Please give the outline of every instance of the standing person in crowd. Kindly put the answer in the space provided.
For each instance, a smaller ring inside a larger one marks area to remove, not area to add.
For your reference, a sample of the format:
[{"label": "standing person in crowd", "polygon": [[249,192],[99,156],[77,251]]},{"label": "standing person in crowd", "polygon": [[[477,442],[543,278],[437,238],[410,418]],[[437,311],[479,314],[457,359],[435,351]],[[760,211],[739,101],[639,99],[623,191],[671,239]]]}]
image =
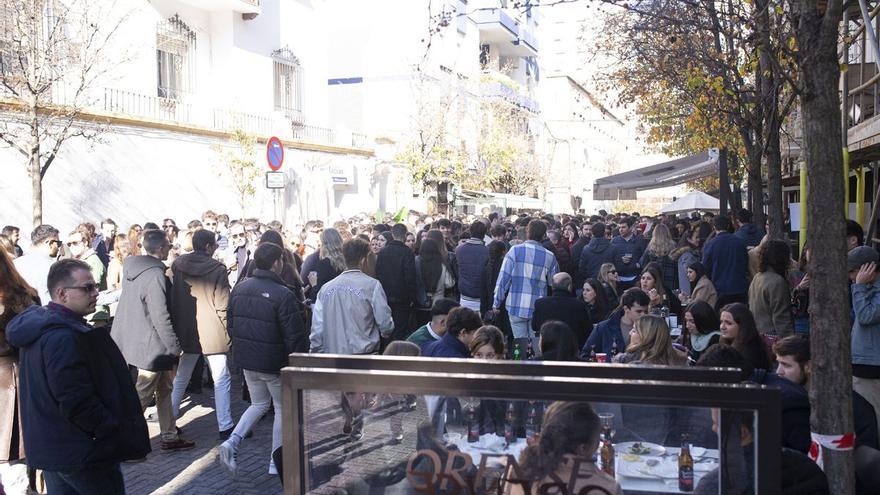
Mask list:
[{"label": "standing person in crowd", "polygon": [[[314,254],[319,257],[312,269],[307,274],[307,279],[309,286],[308,295],[308,299],[314,301],[323,285],[332,280],[340,274],[346,269],[345,261],[342,252],[343,239],[338,230],[334,228],[327,228],[322,231],[320,235],[320,249]],[[303,265],[305,268],[305,261]]]},{"label": "standing person in crowd", "polygon": [[589,309],[582,298],[577,298],[573,291],[571,276],[567,273],[561,272],[554,275],[552,281],[552,292],[550,296],[540,298],[535,301],[531,327],[536,335],[540,335],[541,329],[545,322],[552,320],[557,320],[565,323],[576,337],[579,349],[583,346],[592,330],[593,324],[590,318]]},{"label": "standing person in crowd", "polygon": [[407,247],[415,253],[415,249],[416,239],[415,234],[412,232],[407,232],[406,239],[404,243]]},{"label": "standing person in crowd", "polygon": [[[691,296],[692,287],[688,278],[687,270],[690,265],[695,262],[700,261],[700,251],[703,241],[700,230],[696,228],[692,230],[686,230],[681,236],[676,249],[672,252],[671,257],[676,263],[679,283],[678,287],[683,295],[687,297]],[[708,228],[708,224],[701,224],[701,226]]]},{"label": "standing person in crowd", "polygon": [[561,271],[569,274],[570,275],[576,273],[572,260],[569,246],[567,242],[557,230],[550,230],[547,234],[547,238],[549,246],[549,250],[554,253]]},{"label": "standing person in crowd", "polygon": [[681,317],[681,301],[671,293],[663,284],[663,278],[658,264],[653,262],[645,266],[640,277],[640,288],[650,297],[650,310],[660,310],[664,307],[668,309],[669,313]]},{"label": "standing person in crowd", "polygon": [[[878,255],[876,250],[867,246],[858,246],[849,251],[847,258],[847,266],[852,283],[851,287],[854,318],[852,326],[852,369],[854,390],[863,396],[874,408],[880,418],[880,285],[877,269]],[[880,420],[878,418],[878,429],[880,429]]]},{"label": "standing person in crowd", "polygon": [[243,438],[247,437],[252,428],[273,404],[274,414],[269,466],[269,474],[277,474],[277,468],[271,458],[272,453],[281,446],[281,423],[283,412],[282,408],[280,371],[287,363],[289,353],[308,351],[307,331],[304,327],[300,303],[279,276],[284,265],[282,247],[269,242],[260,244],[254,252],[254,275],[237,285],[230,296],[227,314],[228,329],[233,341],[234,358],[238,367],[242,368],[251,399],[251,404],[243,414],[229,437],[220,447],[220,459],[224,466],[234,474],[237,469],[236,456]]},{"label": "standing person in crowd", "polygon": [[107,271],[107,289],[112,291],[121,290],[123,270],[123,261],[130,255],[128,237],[124,234],[117,234],[113,242],[115,247],[112,252],[110,262]]},{"label": "standing person in crowd", "polygon": [[[105,269],[109,261],[109,255],[103,242],[101,236],[97,233],[95,225],[90,222],[85,222],[78,225],[76,230],[83,232],[83,239],[86,240],[86,248],[93,250]],[[91,265],[87,259],[86,261]]]},{"label": "standing person in crowd", "polygon": [[559,270],[555,257],[540,244],[546,233],[546,224],[540,220],[531,220],[527,227],[527,242],[511,247],[505,256],[494,292],[493,311],[498,313],[504,300],[510,320],[514,338],[524,338],[530,336],[531,321],[534,309],[534,301],[546,295],[553,277]]},{"label": "standing person in crowd", "polygon": [[20,230],[17,226],[6,225],[0,232],[4,235],[8,237],[13,246],[14,258],[22,257],[23,251],[18,242],[20,238]]},{"label": "standing person in crowd", "polygon": [[618,271],[619,283],[624,290],[638,284],[641,271],[640,260],[645,250],[645,240],[634,227],[636,220],[632,217],[624,217],[618,225],[619,235],[613,238],[612,245],[614,256],[614,263]]},{"label": "standing person in crowd", "polygon": [[702,262],[708,273],[718,294],[717,308],[734,302],[747,303],[748,299],[748,256],[745,242],[740,238],[730,233],[731,223],[727,216],[718,215],[713,220],[715,236],[704,245]]},{"label": "standing person in crowd", "polygon": [[220,226],[220,222],[217,214],[211,210],[207,210],[202,215],[201,221],[204,229],[214,234],[216,238],[218,256],[222,259],[224,257],[229,246],[229,240],[219,232]]},{"label": "standing person in crowd", "polygon": [[[268,230],[259,237],[258,245],[269,243],[282,247],[282,258],[283,266],[280,275],[281,279],[292,292],[300,303],[304,303],[304,292],[303,283],[296,265],[296,254],[291,250],[286,248],[284,239],[278,231],[272,230]],[[255,265],[251,259],[247,266],[245,278],[252,276],[255,268]]]},{"label": "standing person in crowd", "polygon": [[850,251],[856,247],[864,245],[864,231],[859,223],[853,220],[846,220],[846,232],[847,250]]},{"label": "standing person in crowd", "polygon": [[[343,243],[343,255],[346,262],[347,270],[323,286],[313,307],[312,323],[310,337],[310,352],[352,355],[375,354],[379,352],[380,338],[389,338],[394,328],[391,309],[387,303],[385,293],[379,282],[361,271],[370,249],[370,245],[357,237]],[[342,395],[342,407],[345,417],[343,433],[358,441],[362,437],[363,419],[360,414],[361,401],[353,401],[345,391]]]},{"label": "standing person in crowd", "polygon": [[582,346],[578,344],[574,334],[566,323],[556,320],[548,320],[540,327],[540,337],[538,345],[541,354],[540,359],[544,361],[578,361],[578,353]]},{"label": "standing person in crowd", "polygon": [[659,264],[660,269],[662,276],[662,283],[664,288],[671,291],[679,288],[677,264],[672,258],[672,253],[676,249],[676,245],[671,235],[668,227],[664,224],[660,224],[652,229],[652,236],[639,262],[640,267],[645,267],[651,262]]},{"label": "standing person in crowd", "polygon": [[20,396],[18,350],[9,344],[6,337],[7,326],[11,320],[31,306],[40,304],[40,300],[35,289],[30,286],[16,270],[12,257],[4,252],[0,252],[0,485],[8,495],[28,494],[28,482],[27,467],[24,461],[25,453],[21,427],[22,418],[19,408]]},{"label": "standing person in crowd", "polygon": [[746,209],[739,209],[736,214],[736,225],[737,229],[734,235],[742,240],[745,244],[747,248],[758,246],[765,234],[763,230],[752,222],[753,218],[752,212]]},{"label": "standing person in crowd", "polygon": [[232,287],[240,280],[244,278],[246,266],[251,254],[249,246],[249,241],[247,232],[244,224],[240,222],[233,222],[230,226],[229,232],[230,250],[227,254],[225,260],[225,264],[229,273],[229,280]]},{"label": "standing person in crowd", "polygon": [[[592,233],[590,230],[593,225],[586,221],[579,227],[574,223],[569,223],[568,227],[573,228],[575,233],[568,235],[571,242],[570,246],[572,261],[574,266],[575,276],[575,281],[579,281],[581,277],[580,270],[580,259],[584,249],[592,239]],[[589,237],[584,234],[584,230],[590,231]]]},{"label": "standing person in crowd", "polygon": [[742,354],[756,369],[771,370],[771,364],[767,349],[757,329],[753,315],[746,305],[741,303],[732,303],[723,307],[720,313],[720,323],[719,327],[721,335],[720,342],[731,346]]},{"label": "standing person in crowd", "polygon": [[0,250],[6,252],[11,257],[15,258],[15,246],[8,236],[4,234],[0,234]]},{"label": "standing person in crowd", "polygon": [[500,328],[507,338],[512,338],[512,333],[506,308],[503,302],[499,312],[490,314],[494,300],[494,292],[508,247],[506,241],[494,240],[487,246],[489,255],[481,277],[481,303],[480,314],[484,315],[486,320],[491,322]]},{"label": "standing person in crowd", "polygon": [[619,279],[616,267],[613,263],[604,263],[600,269],[598,279],[601,283],[610,303],[610,307],[616,307],[619,302],[622,289],[618,286]]},{"label": "standing person in crowd", "polygon": [[102,251],[108,254],[107,264],[108,266],[111,259],[111,255],[115,248],[115,244],[118,227],[115,221],[110,218],[106,218],[101,221],[101,234],[96,238],[104,244]]},{"label": "standing person in crowd", "polygon": [[609,319],[599,323],[590,335],[581,351],[581,357],[588,357],[593,349],[597,352],[601,352],[611,356],[615,343],[621,352],[630,344],[630,332],[638,320],[648,312],[650,300],[647,294],[639,288],[630,288],[622,295],[620,305],[612,314]]},{"label": "standing person in crowd", "polygon": [[621,363],[644,364],[676,366],[685,366],[687,362],[686,355],[673,347],[669,328],[664,318],[652,315],[644,315],[636,321],[630,332],[630,337],[625,352],[614,357],[614,362]]},{"label": "standing person in crowd", "polygon": [[603,289],[602,284],[599,280],[591,278],[586,281],[583,286],[582,298],[587,305],[590,316],[590,321],[594,323],[604,321],[615,306],[608,299],[607,292]]},{"label": "standing person in crowd", "polygon": [[43,224],[35,228],[31,234],[31,248],[28,253],[14,260],[16,269],[30,286],[37,290],[41,303],[45,304],[52,300],[47,285],[47,279],[50,268],[57,258],[62,244],[59,238],[59,231],[50,225]]},{"label": "standing person in crowd", "polygon": [[91,232],[85,224],[81,224],[77,229],[68,234],[67,245],[73,258],[86,262],[92,268],[92,274],[102,291],[106,288],[106,266],[91,247],[92,243],[92,236]]},{"label": "standing person in crowd", "polygon": [[131,256],[125,260],[123,267],[123,285],[112,333],[113,339],[129,365],[136,368],[136,386],[142,409],[146,409],[151,400],[155,399],[161,434],[161,449],[171,451],[194,448],[195,444],[182,438],[178,435],[171,399],[173,370],[182,351],[171,321],[170,308],[171,282],[165,274],[167,268],[163,262],[167,257],[171,247],[163,232],[156,229],[144,230],[142,235],[143,255]]},{"label": "standing person in crowd", "polygon": [[688,332],[689,352],[691,362],[697,362],[704,351],[713,345],[719,343],[721,336],[719,329],[720,323],[713,306],[707,302],[702,300],[696,300],[688,305],[685,311],[684,319],[686,328]]},{"label": "standing person in crowd", "polygon": [[415,257],[412,251],[403,244],[406,237],[407,230],[405,225],[398,223],[393,226],[391,230],[393,238],[378,255],[376,267],[376,275],[386,295],[388,304],[391,308],[394,322],[394,330],[390,340],[405,340],[411,332],[410,321],[412,314],[412,308],[417,288],[417,280],[415,264]]},{"label": "standing person in crowd", "polygon": [[422,356],[431,357],[466,358],[470,357],[469,348],[476,330],[482,326],[483,322],[477,313],[465,307],[457,307],[450,311],[447,318],[446,333],[437,341],[428,343],[422,346]]},{"label": "standing person in crowd", "polygon": [[449,312],[460,304],[454,300],[447,298],[440,298],[433,301],[430,313],[430,320],[424,325],[420,327],[409,336],[407,340],[421,347],[428,343],[440,340],[446,331],[446,324]]},{"label": "standing person in crowd", "polygon": [[684,298],[686,302],[704,301],[710,304],[713,308],[717,307],[718,297],[716,290],[711,280],[706,273],[706,269],[702,263],[697,261],[690,264],[687,269],[687,276],[690,287],[690,296]]},{"label": "standing person in crowd", "polygon": [[470,226],[470,237],[455,249],[457,273],[455,274],[458,284],[461,305],[479,312],[481,307],[481,294],[480,287],[483,271],[488,259],[488,249],[483,240],[486,234],[486,224],[479,220],[475,220]]},{"label": "standing person in crowd", "polygon": [[82,261],[68,259],[54,263],[46,280],[53,299],[45,307],[31,306],[11,321],[6,328],[6,337],[9,343],[19,349],[21,366],[21,416],[28,466],[42,470],[49,493],[125,494],[125,487],[119,462],[144,458],[150,451],[149,434],[125,361],[105,328],[94,328],[86,324],[84,316],[95,311],[99,287],[91,273],[91,267]]},{"label": "standing person in crowd", "polygon": [[794,333],[791,303],[791,288],[787,280],[788,269],[791,262],[789,245],[784,241],[774,239],[766,241],[760,249],[760,262],[759,271],[752,280],[749,289],[749,307],[755,318],[758,332],[785,337]]},{"label": "standing person in crowd", "polygon": [[417,279],[417,298],[422,300],[417,301],[415,317],[416,324],[426,322],[432,303],[444,297],[446,291],[455,285],[451,270],[447,267],[446,262],[441,252],[441,245],[431,238],[423,240],[419,255],[415,259]]},{"label": "standing person in crowd", "polygon": [[600,275],[600,271],[605,264],[614,264],[614,250],[610,241],[606,238],[605,233],[606,225],[603,223],[595,223],[592,227],[592,238],[586,246],[584,246],[580,254],[578,264],[578,277],[576,281],[581,284],[588,278],[598,278]]},{"label": "standing person in crowd", "polygon": [[129,227],[127,235],[129,242],[129,252],[133,254],[137,254],[141,252],[140,236],[143,230],[142,226],[138,224],[133,224]]},{"label": "standing person in crowd", "polygon": [[213,254],[218,248],[216,233],[202,228],[193,234],[193,252],[178,257],[171,266],[173,277],[171,300],[171,315],[175,333],[183,353],[180,358],[171,393],[172,413],[176,419],[179,415],[179,407],[200,355],[204,355],[209,367],[214,385],[215,412],[221,438],[229,437],[234,426],[231,410],[230,396],[231,382],[227,359],[230,348],[230,338],[227,332],[227,308],[230,290],[226,269],[223,264],[213,258]]}]

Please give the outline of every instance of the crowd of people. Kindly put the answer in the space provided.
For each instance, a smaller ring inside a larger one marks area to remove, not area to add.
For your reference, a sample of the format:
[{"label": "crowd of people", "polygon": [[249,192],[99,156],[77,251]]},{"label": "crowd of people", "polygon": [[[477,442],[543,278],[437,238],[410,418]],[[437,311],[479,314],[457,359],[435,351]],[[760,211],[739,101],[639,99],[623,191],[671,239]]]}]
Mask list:
[{"label": "crowd of people", "polygon": [[[705,214],[683,218],[600,212],[595,215],[469,215],[454,219],[413,213],[401,221],[383,223],[360,217],[327,225],[318,220],[290,226],[254,219],[234,220],[210,210],[180,228],[172,218],[121,229],[112,219],[83,223],[65,234],[49,224],[36,227],[23,249],[18,227],[6,226],[0,237],[0,404],[0,479],[7,493],[27,493],[27,467],[41,470],[50,493],[125,493],[119,462],[141,460],[151,451],[144,413],[154,404],[163,452],[194,448],[195,444],[177,424],[183,398],[212,383],[221,462],[235,474],[239,448],[260,418],[274,408],[272,444],[267,453],[267,470],[276,475],[281,436],[281,372],[289,353],[394,354],[465,358],[611,361],[624,364],[732,366],[743,370],[743,379],[783,389],[783,446],[804,453],[810,445],[808,385],[810,373],[808,246],[795,261],[788,241],[768,238],[747,209],[728,216]],[[852,220],[847,225],[848,265],[851,280],[853,389],[857,444],[868,457],[877,455],[880,402],[880,286],[877,274],[878,251],[864,245],[862,228]],[[358,441],[363,435],[363,401],[343,393],[344,434]],[[230,406],[232,375],[241,369],[250,406],[236,422]],[[577,405],[553,408],[554,414],[591,418],[592,411]],[[526,455],[537,474],[549,473],[532,448]],[[598,437],[588,432],[582,440],[593,445]]]}]

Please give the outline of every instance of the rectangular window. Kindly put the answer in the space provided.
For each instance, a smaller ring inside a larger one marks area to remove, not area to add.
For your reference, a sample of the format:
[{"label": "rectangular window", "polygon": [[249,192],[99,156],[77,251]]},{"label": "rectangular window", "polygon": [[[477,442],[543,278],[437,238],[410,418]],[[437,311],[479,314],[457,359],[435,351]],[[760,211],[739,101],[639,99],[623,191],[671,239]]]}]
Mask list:
[{"label": "rectangular window", "polygon": [[159,25],[157,33],[157,93],[159,97],[176,100],[180,100],[193,90],[195,59],[196,35],[177,15]]},{"label": "rectangular window", "polygon": [[275,110],[281,112],[288,118],[297,123],[303,122],[302,101],[303,85],[302,68],[298,59],[290,50],[285,48],[276,51],[272,54],[273,64],[274,98]]}]

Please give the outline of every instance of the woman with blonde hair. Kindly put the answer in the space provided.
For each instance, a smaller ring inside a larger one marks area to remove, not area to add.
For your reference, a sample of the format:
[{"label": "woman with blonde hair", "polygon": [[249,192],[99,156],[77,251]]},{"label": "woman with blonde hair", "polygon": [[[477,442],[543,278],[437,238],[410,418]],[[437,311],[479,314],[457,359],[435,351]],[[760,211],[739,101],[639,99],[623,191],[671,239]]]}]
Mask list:
[{"label": "woman with blonde hair", "polygon": [[599,280],[607,296],[610,307],[616,307],[619,302],[620,297],[619,290],[617,285],[619,280],[617,271],[615,265],[612,263],[605,263],[601,265],[599,273]]},{"label": "woman with blonde hair", "polygon": [[630,342],[625,351],[614,358],[614,362],[621,363],[644,364],[676,366],[685,366],[687,362],[686,355],[680,352],[673,347],[669,328],[664,318],[646,314],[637,321],[630,332]]},{"label": "woman with blonde hair", "polygon": [[130,255],[130,245],[128,236],[125,234],[118,234],[113,238],[114,246],[111,259],[108,265],[107,284],[108,290],[114,290],[121,289],[122,279],[122,270],[124,259]]},{"label": "woman with blonde hair", "polygon": [[336,228],[325,228],[320,235],[320,247],[318,251],[319,260],[310,272],[306,274],[309,286],[308,293],[308,298],[315,301],[322,286],[336,277],[347,269],[342,252],[343,237]]},{"label": "woman with blonde hair", "polygon": [[639,266],[645,267],[650,263],[658,263],[663,279],[662,281],[665,288],[669,290],[679,289],[678,272],[677,262],[672,259],[671,254],[675,251],[677,246],[668,228],[665,224],[659,224],[652,229],[652,237],[639,262]]}]

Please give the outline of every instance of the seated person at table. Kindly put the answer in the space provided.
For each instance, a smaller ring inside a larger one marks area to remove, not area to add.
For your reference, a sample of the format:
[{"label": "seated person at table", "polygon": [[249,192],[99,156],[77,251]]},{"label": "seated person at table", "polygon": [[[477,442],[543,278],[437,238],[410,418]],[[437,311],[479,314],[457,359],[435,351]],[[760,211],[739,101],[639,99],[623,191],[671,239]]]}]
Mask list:
[{"label": "seated person at table", "polygon": [[625,352],[614,357],[614,362],[619,363],[645,364],[675,366],[683,366],[687,364],[686,355],[673,347],[669,328],[664,318],[652,315],[645,315],[636,321],[630,333],[629,343]]},{"label": "seated person at table", "polygon": [[547,361],[578,361],[578,346],[574,335],[568,325],[562,321],[554,320],[549,320],[542,325],[540,329],[539,348],[541,352],[540,360]]},{"label": "seated person at table", "polygon": [[477,313],[465,307],[456,307],[450,311],[447,317],[447,330],[440,340],[424,344],[421,348],[422,356],[429,357],[464,358],[470,357],[469,346],[476,330],[482,326],[482,321]]},{"label": "seated person at table", "polygon": [[[470,345],[471,358],[485,360],[491,360],[504,359],[504,338],[501,330],[492,325],[484,325],[476,331]],[[504,422],[507,402],[493,399],[482,399],[477,410],[477,421],[480,426],[480,434],[493,433],[503,437],[504,431]]]},{"label": "seated person at table", "polygon": [[629,344],[630,331],[638,319],[647,313],[650,302],[648,295],[639,288],[630,288],[623,293],[620,305],[608,319],[598,324],[596,328],[590,335],[581,351],[581,358],[589,357],[594,346],[596,352],[611,355],[613,346],[616,341],[618,349],[625,349]]},{"label": "seated person at table", "polygon": [[432,303],[430,312],[431,320],[410,335],[406,340],[421,347],[429,343],[440,340],[446,331],[447,318],[450,311],[460,305],[457,301],[447,298],[440,298]]},{"label": "seated person at table", "polygon": [[[530,495],[549,493],[588,494],[596,493],[622,495],[623,491],[615,479],[602,472],[592,460],[598,446],[601,426],[599,419],[589,403],[579,402],[555,402],[547,408],[541,433],[536,437],[536,441],[522,452],[519,461],[520,472],[508,472],[505,495],[525,495],[525,487],[530,487]],[[565,490],[552,486],[561,482],[566,484]]]}]

